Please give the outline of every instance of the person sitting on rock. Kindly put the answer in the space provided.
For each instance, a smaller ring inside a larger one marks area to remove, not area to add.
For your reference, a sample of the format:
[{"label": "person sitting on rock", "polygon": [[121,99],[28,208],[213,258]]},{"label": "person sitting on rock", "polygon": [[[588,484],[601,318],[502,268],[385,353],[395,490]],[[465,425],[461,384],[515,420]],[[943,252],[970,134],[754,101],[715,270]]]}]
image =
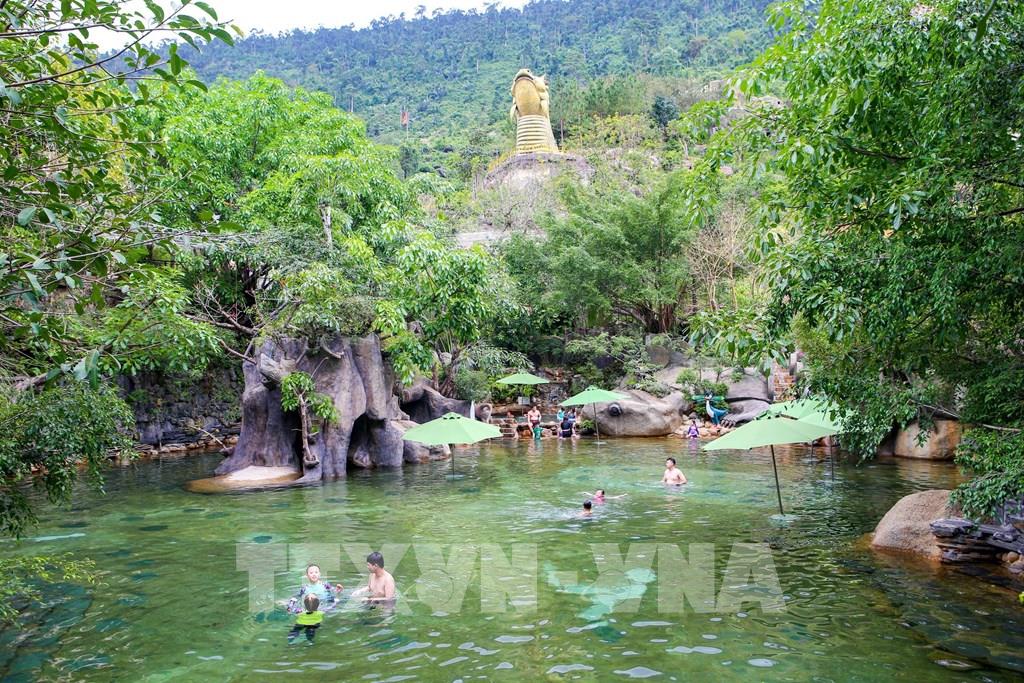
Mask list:
[{"label": "person sitting on rock", "polygon": [[696,419],[692,419],[690,424],[687,430],[687,435],[689,439],[698,439],[700,435],[700,429],[697,423]]},{"label": "person sitting on rock", "polygon": [[307,566],[305,575],[308,583],[303,584],[299,590],[288,602],[288,611],[292,613],[302,612],[302,604],[306,595],[316,595],[319,604],[332,605],[337,601],[337,596],[344,587],[340,584],[331,584],[321,580],[321,569],[317,564],[312,563]]}]

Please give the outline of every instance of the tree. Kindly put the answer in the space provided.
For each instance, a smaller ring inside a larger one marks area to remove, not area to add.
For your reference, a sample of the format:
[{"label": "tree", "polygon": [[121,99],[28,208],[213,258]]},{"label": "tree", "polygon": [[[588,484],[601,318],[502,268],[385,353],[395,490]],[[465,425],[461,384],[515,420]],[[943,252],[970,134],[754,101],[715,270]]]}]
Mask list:
[{"label": "tree", "polygon": [[[529,236],[514,237],[509,246],[512,260],[536,263],[531,273],[522,274],[528,279],[550,278],[550,288],[540,296],[542,301],[555,308],[569,304],[588,321],[617,320],[646,332],[658,333],[675,331],[679,323],[680,306],[692,281],[687,261],[681,256],[696,227],[682,211],[678,188],[681,176],[669,175],[651,180],[648,187],[634,193],[633,189],[603,179],[590,187],[566,185],[562,193],[566,214],[564,218],[553,215],[546,220],[547,238],[542,240]],[[532,252],[529,258],[520,257],[518,253]]]},{"label": "tree", "polygon": [[[127,371],[154,362],[191,367],[202,364],[212,331],[182,318],[174,280],[159,263],[183,235],[168,228],[157,209],[161,168],[153,162],[161,142],[145,121],[161,99],[183,86],[202,87],[185,74],[186,63],[173,44],[161,53],[147,46],[150,38],[170,34],[197,47],[213,39],[232,40],[206,3],[185,1],[170,10],[153,1],[134,9],[112,0],[75,0],[32,2],[9,0],[0,6],[0,225],[0,531],[19,537],[36,518],[25,492],[28,479],[44,488],[51,503],[67,501],[81,464],[98,484],[102,465],[109,453],[127,447],[134,423],[128,407],[106,380],[113,371]],[[38,597],[37,581],[60,578],[77,581],[91,576],[88,561],[64,556],[0,561],[1,617],[10,617],[9,599]],[[101,31],[122,37],[121,46],[102,56],[89,37]],[[191,343],[176,349],[170,342],[186,338]],[[186,13],[192,6],[202,12],[202,20]]]},{"label": "tree", "polygon": [[651,108],[651,116],[664,132],[667,128],[669,123],[675,120],[679,117],[679,109],[673,101],[662,95],[657,95]]},{"label": "tree", "polygon": [[[455,389],[456,371],[467,349],[481,339],[498,310],[498,294],[493,286],[490,270],[494,263],[480,247],[464,250],[454,249],[426,233],[422,233],[400,252],[390,279],[401,316],[397,321],[385,319],[382,324],[391,337],[385,347],[397,360],[399,369],[424,367],[424,359],[429,357],[435,386],[444,394],[452,395]],[[411,324],[419,342],[411,340],[407,330]]]},{"label": "tree", "polygon": [[825,3],[818,18],[802,14],[802,3],[782,3],[774,17],[775,27],[786,31],[738,82],[750,98],[764,93],[769,85],[781,84],[785,107],[763,107],[743,133],[771,155],[765,162],[761,250],[772,301],[765,312],[769,332],[783,336],[796,318],[826,354],[813,368],[812,386],[856,408],[850,443],[862,453],[871,453],[891,424],[956,415],[973,426],[964,439],[960,462],[982,474],[956,493],[969,514],[988,514],[1009,495],[1024,495],[1022,452],[1005,446],[1021,441],[1024,363],[1024,189],[1020,176],[1020,132],[1024,126],[1024,5],[987,0],[868,2],[846,1]]}]

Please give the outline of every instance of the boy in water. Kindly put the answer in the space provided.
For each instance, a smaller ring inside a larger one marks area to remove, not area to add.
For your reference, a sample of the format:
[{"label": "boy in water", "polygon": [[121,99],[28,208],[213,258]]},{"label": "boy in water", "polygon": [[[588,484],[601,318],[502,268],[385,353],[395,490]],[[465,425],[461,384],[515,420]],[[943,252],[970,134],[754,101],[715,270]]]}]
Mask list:
[{"label": "boy in water", "polygon": [[294,643],[302,630],[305,630],[305,636],[308,643],[312,644],[314,640],[316,630],[319,628],[323,620],[324,613],[319,610],[320,601],[314,593],[307,593],[303,599],[304,611],[297,616],[296,621],[288,635],[288,644]]},{"label": "boy in water", "polygon": [[666,469],[663,475],[662,483],[670,485],[680,485],[687,484],[687,480],[684,474],[676,466],[676,462],[674,458],[669,457],[666,461]]},{"label": "boy in water", "polygon": [[588,517],[592,516],[592,504],[590,500],[588,500],[583,503],[583,508],[581,514],[580,512],[580,517]]},{"label": "boy in water", "polygon": [[301,603],[306,595],[315,595],[319,602],[330,605],[336,601],[336,594],[341,592],[343,588],[341,584],[330,584],[321,580],[321,568],[315,564],[308,564],[306,571],[306,578],[309,582],[303,585],[295,595],[288,601],[288,612],[297,613],[302,611]]},{"label": "boy in water", "polygon": [[384,558],[380,552],[372,552],[366,560],[369,573],[367,585],[353,592],[353,597],[369,593],[363,600],[376,601],[393,600],[396,595],[396,586],[393,576],[384,569]]}]

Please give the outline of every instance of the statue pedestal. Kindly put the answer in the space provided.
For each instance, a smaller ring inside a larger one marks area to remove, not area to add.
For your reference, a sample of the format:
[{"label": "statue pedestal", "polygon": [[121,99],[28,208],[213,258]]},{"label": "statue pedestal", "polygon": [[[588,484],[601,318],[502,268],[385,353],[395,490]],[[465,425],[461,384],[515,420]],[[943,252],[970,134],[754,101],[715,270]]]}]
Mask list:
[{"label": "statue pedestal", "polygon": [[525,115],[519,117],[517,121],[517,127],[516,150],[517,154],[524,154],[536,152],[558,154],[558,148],[554,138],[550,122],[546,116],[536,115]]}]

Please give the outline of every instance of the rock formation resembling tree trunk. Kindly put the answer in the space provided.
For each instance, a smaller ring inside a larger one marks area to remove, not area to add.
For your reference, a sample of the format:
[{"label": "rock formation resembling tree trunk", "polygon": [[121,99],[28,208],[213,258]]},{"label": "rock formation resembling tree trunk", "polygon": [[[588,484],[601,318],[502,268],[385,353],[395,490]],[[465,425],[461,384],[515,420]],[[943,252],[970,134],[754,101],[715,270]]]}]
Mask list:
[{"label": "rock formation resembling tree trunk", "polygon": [[[242,400],[242,430],[234,452],[217,468],[217,475],[226,474],[249,466],[292,467],[303,474],[295,483],[308,483],[344,477],[348,467],[399,467],[404,462],[418,462],[444,456],[446,449],[431,449],[402,440],[403,433],[411,424],[400,406],[392,370],[382,356],[379,339],[374,334],[361,338],[324,338],[312,344],[306,339],[280,339],[264,341],[257,355],[257,361],[244,363],[245,388]],[[313,379],[315,391],[328,397],[335,407],[336,417],[326,422],[308,410],[284,411],[281,402],[281,381],[293,372],[304,372]],[[445,399],[429,389],[421,387],[407,393],[418,420],[432,419],[440,409],[461,409],[460,403]]]}]

